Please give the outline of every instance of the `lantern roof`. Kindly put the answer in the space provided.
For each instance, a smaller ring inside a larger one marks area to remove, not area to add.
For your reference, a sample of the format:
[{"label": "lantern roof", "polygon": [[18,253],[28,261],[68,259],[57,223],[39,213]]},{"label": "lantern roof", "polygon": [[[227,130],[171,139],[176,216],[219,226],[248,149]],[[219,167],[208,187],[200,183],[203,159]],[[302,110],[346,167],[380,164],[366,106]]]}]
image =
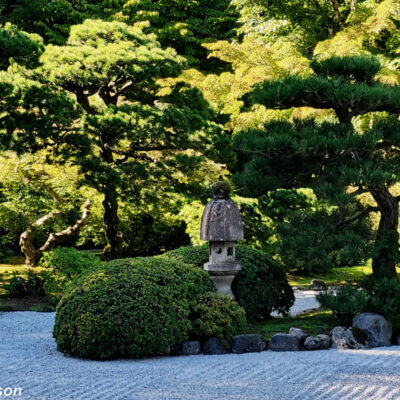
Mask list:
[{"label": "lantern roof", "polygon": [[203,214],[201,223],[200,238],[206,241],[237,241],[243,239],[243,225],[241,215],[236,203],[231,200],[229,196],[230,192],[230,187],[228,183],[220,178],[220,180],[213,185],[213,198],[205,207]]}]

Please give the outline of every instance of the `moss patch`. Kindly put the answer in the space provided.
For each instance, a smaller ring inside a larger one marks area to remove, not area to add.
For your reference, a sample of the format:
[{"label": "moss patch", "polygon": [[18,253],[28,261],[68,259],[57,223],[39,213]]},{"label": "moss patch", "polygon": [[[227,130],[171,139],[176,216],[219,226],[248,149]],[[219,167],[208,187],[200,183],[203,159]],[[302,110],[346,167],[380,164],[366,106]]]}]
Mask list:
[{"label": "moss patch", "polygon": [[330,311],[317,311],[307,314],[295,317],[278,317],[251,325],[250,327],[251,333],[260,333],[264,338],[269,339],[276,333],[287,333],[291,327],[301,328],[308,334],[313,336],[324,333],[328,334],[338,323]]}]

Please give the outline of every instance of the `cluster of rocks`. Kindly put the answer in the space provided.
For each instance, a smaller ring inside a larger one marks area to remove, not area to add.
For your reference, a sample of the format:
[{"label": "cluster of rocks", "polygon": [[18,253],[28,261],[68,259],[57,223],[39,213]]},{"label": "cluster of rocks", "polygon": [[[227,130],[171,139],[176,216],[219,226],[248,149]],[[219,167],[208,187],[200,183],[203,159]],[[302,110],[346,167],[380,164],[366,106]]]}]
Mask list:
[{"label": "cluster of rocks", "polygon": [[290,351],[313,350],[319,350],[328,349],[331,345],[331,339],[329,335],[322,334],[315,336],[308,336],[302,329],[296,328],[290,328],[289,332],[288,334],[282,333],[278,333],[272,336],[269,346],[269,349],[273,351]]},{"label": "cluster of rocks", "polygon": [[339,326],[334,328],[329,335],[322,334],[315,336],[308,336],[303,330],[296,328],[291,328],[288,334],[280,333],[274,335],[271,339],[269,349],[275,351],[321,350],[326,349],[331,347],[337,349],[361,349],[390,346],[392,338],[392,328],[390,323],[383,316],[373,313],[362,313],[356,315],[353,321],[352,327],[348,328]]},{"label": "cluster of rocks", "polygon": [[186,341],[175,347],[173,352],[175,355],[218,354],[260,352],[265,350],[278,351],[324,350],[329,348],[342,349],[363,349],[375,347],[390,346],[392,337],[392,328],[390,323],[383,316],[373,313],[364,313],[356,315],[353,321],[353,326],[349,328],[339,326],[334,328],[330,333],[330,335],[322,334],[315,336],[309,336],[302,329],[296,328],[290,328],[289,333],[278,333],[272,336],[270,341],[264,340],[260,334],[247,334],[234,336],[230,341],[223,338],[207,338],[201,343],[198,341]]},{"label": "cluster of rocks", "polygon": [[238,354],[253,352],[260,352],[265,350],[268,346],[268,342],[263,339],[261,335],[257,334],[245,334],[241,335],[236,335],[229,341],[223,338],[207,338],[201,343],[198,341],[186,341],[175,347],[174,352],[175,355],[194,355],[202,353],[212,355],[233,353]]}]

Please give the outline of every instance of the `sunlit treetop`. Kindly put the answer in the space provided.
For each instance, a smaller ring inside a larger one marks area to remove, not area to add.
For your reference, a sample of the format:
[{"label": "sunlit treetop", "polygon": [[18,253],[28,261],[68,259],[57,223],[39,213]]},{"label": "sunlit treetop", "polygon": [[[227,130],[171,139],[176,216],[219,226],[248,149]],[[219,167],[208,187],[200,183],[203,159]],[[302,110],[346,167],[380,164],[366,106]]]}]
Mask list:
[{"label": "sunlit treetop", "polygon": [[83,24],[72,27],[70,36],[65,46],[48,45],[40,60],[43,64],[43,69],[49,80],[78,95],[90,96],[100,91],[109,97],[111,103],[123,94],[138,98],[153,88],[156,78],[178,75],[185,59],[176,55],[176,51],[170,48],[162,49],[160,45],[152,35],[146,35],[137,27],[127,25],[121,22],[107,22],[99,20],[88,20]]},{"label": "sunlit treetop", "polygon": [[11,59],[20,64],[30,68],[34,67],[38,65],[38,58],[44,49],[43,41],[39,35],[28,33],[20,30],[15,26],[7,22],[4,26],[0,26],[0,47],[1,51],[0,60],[0,69],[7,69],[10,63],[10,59]]}]

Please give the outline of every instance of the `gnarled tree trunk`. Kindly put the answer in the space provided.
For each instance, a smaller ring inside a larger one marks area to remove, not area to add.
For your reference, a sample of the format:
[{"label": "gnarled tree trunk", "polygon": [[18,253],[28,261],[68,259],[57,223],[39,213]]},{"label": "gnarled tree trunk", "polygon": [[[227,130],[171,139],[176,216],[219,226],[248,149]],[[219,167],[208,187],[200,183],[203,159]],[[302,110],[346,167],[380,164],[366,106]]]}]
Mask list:
[{"label": "gnarled tree trunk", "polygon": [[[104,255],[107,261],[108,260],[122,257],[122,233],[119,229],[118,206],[117,187],[112,176],[108,176],[104,184],[104,199],[103,203],[104,211],[104,223],[107,245],[104,251]],[[110,150],[104,145],[101,151],[101,158],[110,165],[114,162],[112,150]]]},{"label": "gnarled tree trunk", "polygon": [[399,234],[398,230],[399,210],[399,200],[392,195],[387,188],[381,188],[377,189],[371,190],[371,194],[378,205],[379,210],[381,214],[376,239],[372,266],[373,270],[373,275],[377,278],[382,278],[384,277],[397,279],[396,268],[396,261],[398,260],[399,250]]},{"label": "gnarled tree trunk", "polygon": [[115,184],[112,182],[108,182],[105,186],[105,195],[103,203],[104,211],[104,222],[105,230],[107,241],[107,245],[104,251],[104,255],[107,260],[118,258],[122,257],[122,232],[119,231],[118,203]]},{"label": "gnarled tree trunk", "polygon": [[81,218],[73,225],[60,232],[51,233],[44,244],[38,249],[36,249],[33,243],[32,230],[33,227],[39,227],[60,212],[56,211],[53,211],[37,220],[33,225],[29,227],[21,234],[19,243],[23,254],[25,255],[25,264],[29,267],[33,267],[37,265],[44,251],[49,251],[62,242],[78,233],[86,222],[90,214],[91,202],[89,198],[85,203],[83,212]]}]

